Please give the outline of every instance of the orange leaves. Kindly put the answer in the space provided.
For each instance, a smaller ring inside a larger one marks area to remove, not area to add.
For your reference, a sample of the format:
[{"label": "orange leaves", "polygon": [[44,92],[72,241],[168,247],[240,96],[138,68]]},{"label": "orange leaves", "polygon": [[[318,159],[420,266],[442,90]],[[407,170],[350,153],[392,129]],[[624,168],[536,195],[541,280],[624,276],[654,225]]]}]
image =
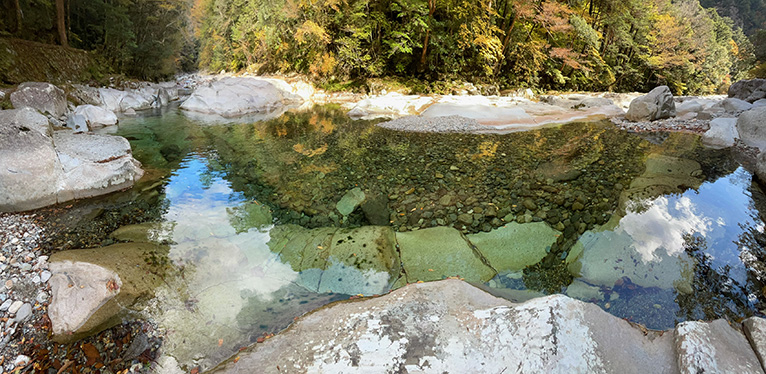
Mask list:
[{"label": "orange leaves", "polygon": [[100,353],[97,348],[93,345],[89,343],[85,343],[81,345],[82,352],[86,355],[87,359],[86,366],[92,365],[98,361],[99,363],[101,360]]},{"label": "orange leaves", "polygon": [[308,149],[300,143],[293,145],[293,150],[308,157],[312,157],[323,154],[328,150],[328,146],[326,143],[318,148],[314,149]]}]

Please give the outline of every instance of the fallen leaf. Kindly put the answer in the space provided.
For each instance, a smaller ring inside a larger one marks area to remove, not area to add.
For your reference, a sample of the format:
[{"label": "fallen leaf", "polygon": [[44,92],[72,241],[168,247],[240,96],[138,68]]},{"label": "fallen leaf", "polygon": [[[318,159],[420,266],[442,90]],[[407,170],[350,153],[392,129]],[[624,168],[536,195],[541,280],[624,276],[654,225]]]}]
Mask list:
[{"label": "fallen leaf", "polygon": [[218,341],[218,345],[220,348],[223,344],[223,339],[219,339]]},{"label": "fallen leaf", "polygon": [[81,345],[81,349],[88,359],[84,365],[93,365],[96,361],[100,361],[100,353],[97,348],[90,343],[85,343]]}]

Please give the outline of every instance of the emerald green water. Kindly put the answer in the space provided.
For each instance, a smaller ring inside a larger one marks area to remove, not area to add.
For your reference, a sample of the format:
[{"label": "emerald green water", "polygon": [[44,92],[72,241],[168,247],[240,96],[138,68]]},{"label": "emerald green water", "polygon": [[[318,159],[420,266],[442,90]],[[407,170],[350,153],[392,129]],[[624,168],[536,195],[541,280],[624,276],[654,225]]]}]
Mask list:
[{"label": "emerald green water", "polygon": [[[209,124],[191,119],[175,109],[122,119],[115,133],[127,138],[148,174],[133,190],[82,203],[100,206],[92,218],[103,227],[153,221],[152,236],[169,245],[167,286],[157,290],[157,298],[147,306],[147,314],[167,330],[166,351],[185,367],[214,365],[264,334],[278,332],[298,316],[327,303],[359,294],[378,294],[410,282],[458,275],[514,302],[548,293],[562,293],[600,305],[605,311],[655,329],[665,329],[687,319],[740,318],[756,314],[763,308],[762,282],[764,227],[760,214],[764,202],[762,190],[728,152],[701,148],[697,135],[655,134],[649,139],[615,129],[610,123],[577,124],[503,135],[402,133],[378,128],[372,122],[352,121],[337,107],[326,106],[256,123]],[[450,257],[447,235],[436,245],[419,247],[423,253],[403,252],[406,238],[419,237],[436,227],[455,228],[455,241],[472,261],[417,268],[410,256]],[[101,246],[119,240],[83,223],[72,226],[76,246]],[[336,204],[354,187],[364,192],[365,202],[345,217]],[[357,229],[372,225],[392,227],[391,233]],[[523,245],[532,248],[529,253],[518,252]],[[509,229],[517,236],[503,236]]]}]

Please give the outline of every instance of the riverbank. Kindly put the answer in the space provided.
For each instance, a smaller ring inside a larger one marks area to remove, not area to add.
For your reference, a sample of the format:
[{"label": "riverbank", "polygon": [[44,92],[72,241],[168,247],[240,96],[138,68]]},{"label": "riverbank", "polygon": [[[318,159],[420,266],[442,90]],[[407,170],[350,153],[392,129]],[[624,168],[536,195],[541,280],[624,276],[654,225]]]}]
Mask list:
[{"label": "riverbank", "polygon": [[[498,140],[496,136],[490,135],[480,138],[488,141],[478,145],[477,149],[478,153],[465,153],[447,163],[427,166],[424,172],[418,172],[411,175],[405,173],[400,187],[401,191],[390,191],[382,196],[384,206],[386,198],[391,206],[397,207],[396,214],[392,219],[398,229],[415,232],[430,225],[440,225],[439,222],[463,225],[464,233],[474,233],[478,231],[492,231],[506,222],[516,221],[524,225],[529,223],[546,221],[566,233],[564,237],[574,240],[584,231],[595,228],[594,224],[601,224],[608,220],[609,208],[603,212],[593,210],[595,205],[603,205],[602,198],[611,197],[603,194],[604,187],[611,192],[619,193],[622,189],[628,186],[630,181],[612,180],[614,176],[608,173],[587,180],[591,187],[588,191],[595,193],[582,196],[576,194],[570,198],[564,191],[572,185],[581,184],[578,180],[585,165],[600,165],[616,161],[614,155],[602,159],[599,151],[595,149],[591,151],[590,139],[599,139],[606,144],[614,143],[599,130],[576,139],[555,139],[572,148],[555,146],[553,150],[571,154],[578,161],[584,162],[572,173],[557,168],[567,166],[553,163],[538,164],[535,170],[541,174],[531,183],[536,184],[529,192],[526,185],[519,184],[512,192],[520,192],[523,197],[515,196],[511,199],[497,199],[489,192],[508,187],[503,185],[506,175],[497,174],[497,187],[484,192],[489,195],[476,196],[473,183],[467,183],[471,187],[463,194],[439,196],[443,191],[434,191],[421,195],[427,187],[414,188],[408,184],[424,182],[424,186],[440,185],[449,186],[452,180],[459,181],[472,170],[468,163],[460,164],[464,161],[479,161],[483,158],[494,160],[495,153],[499,150],[504,156],[516,147],[506,148],[507,144],[493,144],[492,140]],[[43,274],[47,269],[47,256],[51,250],[82,248],[89,247],[86,241],[78,240],[76,232],[68,232],[65,225],[59,227],[51,222],[70,221],[75,219],[87,220],[100,214],[97,210],[92,211],[78,210],[78,202],[73,202],[42,209],[29,213],[6,213],[1,216],[4,220],[0,222],[3,237],[0,242],[12,245],[21,245],[22,249],[13,246],[13,251],[21,250],[16,257],[7,256],[11,265],[16,264],[20,272],[9,272],[8,277],[13,281],[14,276],[18,281],[9,291],[6,299],[12,299],[8,308],[15,304],[20,306],[3,315],[13,321],[22,312],[18,322],[5,324],[9,329],[7,335],[15,342],[21,337],[25,340],[3,352],[6,357],[6,364],[12,361],[23,364],[25,358],[18,355],[25,355],[41,367],[48,366],[58,370],[69,362],[70,367],[78,365],[82,368],[96,368],[100,363],[114,372],[127,369],[133,371],[150,370],[152,359],[157,356],[157,350],[164,333],[150,323],[136,322],[116,327],[79,342],[67,345],[59,345],[45,340],[49,338],[45,312],[49,301],[39,293],[44,292],[50,298],[47,282],[43,281]],[[499,128],[508,124],[487,123],[483,124],[479,121],[492,121],[500,114],[512,114],[514,119],[522,118],[520,110],[531,117],[549,115],[553,106],[560,108],[554,110],[567,111],[574,118],[582,113],[583,103],[588,103],[594,108],[609,106],[618,107],[612,99],[596,96],[601,94],[579,95],[573,99],[567,98],[557,98],[563,101],[557,105],[550,104],[556,102],[556,98],[537,101],[516,96],[508,97],[459,96],[451,95],[436,97],[426,97],[414,95],[389,94],[366,98],[345,94],[335,94],[333,101],[347,103],[346,110],[361,113],[362,108],[371,108],[376,103],[386,102],[397,104],[388,106],[388,115],[392,116],[396,113],[408,113],[412,110],[419,111],[419,116],[402,116],[393,122],[402,124],[404,130],[423,130],[419,125],[421,118],[427,121],[427,132],[486,132],[485,129],[495,126],[501,130],[509,128]],[[332,153],[338,150],[323,148],[322,142],[337,143],[326,135],[337,129],[333,123],[323,121],[324,117],[314,116],[308,123],[318,127],[317,133],[324,134],[317,137],[317,144],[306,143],[301,147],[283,142],[274,141],[274,145],[285,146],[290,159],[301,157],[314,160],[326,152]],[[700,133],[705,130],[705,120],[687,117],[643,123],[635,123],[628,125],[616,116],[611,119],[619,125],[634,126],[626,130],[636,132],[671,131]],[[102,236],[106,236],[119,227],[133,223],[152,222],[152,217],[139,215],[146,207],[135,204],[134,210],[121,211],[118,215],[136,217],[134,222],[120,222],[100,228]],[[273,131],[275,139],[280,139],[288,135],[278,124],[271,130],[259,133],[260,142],[269,137]],[[182,152],[163,146],[154,147],[154,142],[146,147],[162,148],[160,157],[173,160],[172,154]],[[433,113],[444,114],[456,111],[467,116],[452,115],[449,121],[441,121],[439,116],[428,116],[429,109]],[[334,178],[329,175],[335,169],[317,168],[322,171],[316,182]],[[393,151],[412,148],[413,143],[391,144],[387,145]],[[683,185],[694,188],[702,182],[697,173]],[[313,104],[318,97],[328,97],[326,93],[313,91],[309,96],[309,105]],[[283,92],[298,96],[300,86],[287,84],[292,88]],[[241,139],[232,138],[231,148],[234,153],[244,151],[236,146]],[[561,206],[547,206],[550,200],[556,200],[557,195],[562,197]],[[554,133],[553,129],[545,129],[546,141],[552,142]],[[284,95],[270,104],[286,100],[297,100],[292,96]],[[696,164],[675,159],[674,166]],[[437,159],[455,156],[453,152],[443,152]],[[487,169],[497,173],[503,170],[500,164]],[[60,245],[51,245],[49,241],[54,233]],[[135,357],[126,352],[134,352],[142,347],[147,347]],[[380,179],[394,175],[389,172],[381,171]],[[281,109],[266,113],[275,116],[284,113]],[[430,148],[422,154],[436,155],[434,148]],[[433,208],[436,201],[443,206],[444,212],[439,212],[439,207]],[[123,112],[119,117],[122,121],[132,115]],[[26,303],[33,309],[31,315],[25,316],[27,308]],[[680,172],[674,167],[673,169],[681,174],[692,172],[679,167]],[[352,180],[361,173],[352,173],[345,178]],[[300,107],[285,109],[289,111],[308,110]],[[479,173],[477,182],[486,178],[486,174]],[[39,238],[28,242],[24,241],[25,236]],[[505,173],[512,173],[514,168],[506,166]],[[588,286],[587,291],[593,293],[601,293]],[[189,309],[194,309],[194,301],[189,300]],[[563,253],[558,252],[549,257],[556,258]],[[109,244],[99,242],[91,245],[100,246]],[[304,137],[301,141],[312,141],[311,137]],[[23,330],[32,335],[19,335]],[[532,143],[533,138],[519,144]],[[524,159],[536,158],[533,153]],[[497,209],[498,204],[509,210]],[[554,122],[542,126],[557,126]],[[355,148],[343,148],[352,153]],[[445,219],[445,213],[449,218],[453,213],[455,218]],[[693,143],[688,137],[681,140]],[[191,134],[184,134],[182,138],[189,138]],[[25,370],[31,370],[35,366],[27,366]],[[456,237],[460,236],[459,232],[453,230]],[[429,270],[426,274],[433,275],[434,271]],[[367,100],[366,104],[358,105],[363,100]],[[250,157],[251,160],[267,157]],[[219,157],[231,157],[221,153]],[[382,223],[391,217],[383,217]],[[31,337],[35,337],[33,343],[29,343]],[[598,123],[602,128],[609,125]],[[113,211],[107,210],[106,214],[111,215]],[[477,119],[469,116],[484,116]],[[35,282],[36,276],[40,278],[38,283]],[[426,103],[418,106],[412,103]],[[297,122],[287,121],[297,126]],[[617,133],[612,128],[607,131]],[[628,164],[620,164],[621,169]],[[20,292],[28,288],[30,292]],[[433,183],[427,182],[436,177]],[[336,206],[333,200],[331,209]],[[595,198],[592,205],[590,197]],[[137,87],[136,91],[146,87]],[[269,156],[278,156],[272,152]],[[694,149],[690,146],[685,151]],[[344,131],[352,129],[343,127]],[[124,108],[120,104],[116,108]],[[363,219],[356,215],[355,219]],[[382,127],[387,126],[382,121]],[[336,220],[341,219],[336,214]],[[185,235],[190,235],[188,229]],[[98,358],[93,352],[98,352]],[[563,199],[571,200],[566,203]],[[463,125],[469,124],[469,128]],[[465,141],[465,145],[471,142]],[[31,264],[27,266],[21,263]],[[134,92],[128,94],[139,94]]]}]

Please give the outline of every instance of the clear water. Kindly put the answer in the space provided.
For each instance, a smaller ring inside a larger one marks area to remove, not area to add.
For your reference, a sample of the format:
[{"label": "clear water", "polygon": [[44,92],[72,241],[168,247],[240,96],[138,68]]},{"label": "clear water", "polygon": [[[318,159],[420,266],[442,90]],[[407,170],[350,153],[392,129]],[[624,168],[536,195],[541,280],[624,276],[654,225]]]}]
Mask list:
[{"label": "clear water", "polygon": [[[446,225],[469,236],[517,223],[546,225],[554,230],[541,259],[517,269],[494,269],[495,275],[474,282],[500,296],[519,301],[541,294],[564,293],[600,305],[605,311],[655,329],[664,329],[686,319],[740,318],[759,313],[763,300],[761,273],[765,227],[759,213],[763,200],[760,188],[728,152],[702,149],[697,136],[681,134],[657,134],[649,138],[618,131],[610,123],[578,124],[504,135],[418,134],[395,132],[375,127],[372,122],[352,122],[337,107],[317,107],[307,112],[288,112],[276,119],[251,123],[211,124],[194,120],[175,109],[122,119],[115,133],[127,137],[148,174],[133,190],[81,203],[101,206],[94,219],[104,227],[121,223],[154,222],[152,236],[169,245],[165,281],[145,310],[166,332],[164,353],[171,355],[184,367],[211,367],[265,334],[278,332],[298,316],[333,301],[361,293],[359,283],[375,283],[382,275],[360,265],[355,268],[333,263],[341,277],[324,288],[305,267],[274,247],[277,242],[328,230],[335,241],[341,228],[350,230],[382,221],[397,232],[411,232]],[[336,202],[357,186],[376,204],[343,217],[336,208]],[[81,237],[80,246],[99,246],[114,242],[106,234],[73,227]],[[414,280],[399,271],[378,290],[382,292]],[[142,200],[141,216],[124,206]],[[306,241],[321,251],[328,241]],[[512,243],[508,243],[507,256],[515,256]]]}]

